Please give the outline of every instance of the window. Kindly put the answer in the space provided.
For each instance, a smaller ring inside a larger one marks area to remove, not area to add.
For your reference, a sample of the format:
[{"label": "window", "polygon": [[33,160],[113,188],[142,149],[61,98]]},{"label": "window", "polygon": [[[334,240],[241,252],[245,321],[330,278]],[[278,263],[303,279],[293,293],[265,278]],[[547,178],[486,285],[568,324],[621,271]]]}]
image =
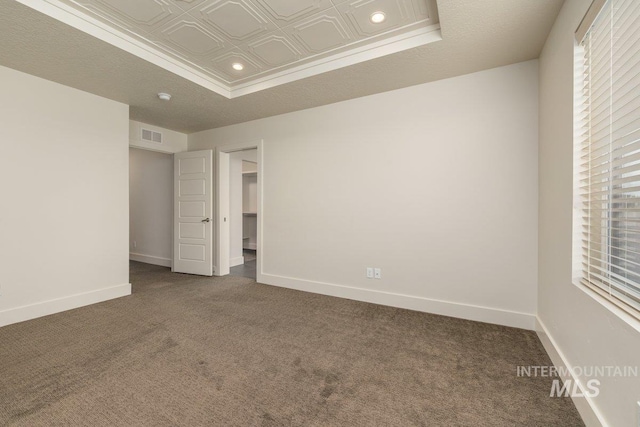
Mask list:
[{"label": "window", "polygon": [[581,262],[580,283],[590,288],[636,317],[640,318],[640,0],[596,0],[576,33],[582,55],[578,57],[577,80],[578,88],[575,119],[577,124],[576,141],[577,194],[580,210],[580,242]]}]

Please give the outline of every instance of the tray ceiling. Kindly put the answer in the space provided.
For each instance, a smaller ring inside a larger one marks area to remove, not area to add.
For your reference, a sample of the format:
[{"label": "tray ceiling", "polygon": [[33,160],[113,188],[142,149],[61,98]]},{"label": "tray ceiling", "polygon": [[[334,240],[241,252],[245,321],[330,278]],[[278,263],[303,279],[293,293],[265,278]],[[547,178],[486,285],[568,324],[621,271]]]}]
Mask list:
[{"label": "tray ceiling", "polygon": [[[538,58],[564,0],[438,0],[438,13],[442,35],[441,41],[398,52],[230,99],[211,90],[202,90],[204,86],[167,69],[174,64],[167,62],[167,66],[158,66],[158,54],[144,60],[144,51],[139,55],[134,55],[54,17],[16,0],[0,0],[0,65],[129,105],[131,119],[185,133],[221,127],[408,87]],[[170,102],[161,101],[156,94],[160,92],[168,92],[173,96]],[[464,94],[452,94],[451,105],[464,101]],[[251,140],[259,135],[244,135]]]},{"label": "tray ceiling", "polygon": [[[441,39],[435,0],[57,0],[18,0],[23,3],[227,97],[232,98],[426,44]],[[372,22],[372,14],[382,11],[385,19],[379,23]]]}]

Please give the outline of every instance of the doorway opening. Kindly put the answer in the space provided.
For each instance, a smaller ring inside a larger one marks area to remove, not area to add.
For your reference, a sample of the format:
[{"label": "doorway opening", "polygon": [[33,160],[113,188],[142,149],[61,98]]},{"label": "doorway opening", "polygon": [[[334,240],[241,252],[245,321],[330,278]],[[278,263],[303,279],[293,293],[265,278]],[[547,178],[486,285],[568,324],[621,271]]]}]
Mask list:
[{"label": "doorway opening", "polygon": [[166,267],[172,266],[173,209],[173,153],[160,152],[136,147],[129,147],[129,259],[136,265],[138,270],[148,268],[149,264]]},{"label": "doorway opening", "polygon": [[257,249],[257,149],[234,152],[230,154],[230,189],[229,193],[230,205],[229,225],[230,229],[230,275],[256,279]]},{"label": "doorway opening", "polygon": [[214,274],[218,276],[230,275],[248,277],[260,282],[261,273],[262,245],[262,140],[251,143],[229,145],[217,148],[216,153],[217,170],[216,195],[216,210],[215,257]]}]

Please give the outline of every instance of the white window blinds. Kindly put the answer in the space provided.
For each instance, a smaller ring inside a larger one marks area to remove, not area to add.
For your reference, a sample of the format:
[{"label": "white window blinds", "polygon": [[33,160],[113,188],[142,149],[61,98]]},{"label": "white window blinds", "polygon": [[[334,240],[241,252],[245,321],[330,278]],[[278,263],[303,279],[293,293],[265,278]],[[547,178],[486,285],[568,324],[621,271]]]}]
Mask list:
[{"label": "white window blinds", "polygon": [[583,52],[583,74],[577,78],[583,79],[583,95],[575,115],[579,129],[576,142],[578,151],[578,193],[580,200],[582,227],[582,274],[581,283],[592,288],[638,318],[640,311],[640,0],[606,0],[581,41]]}]

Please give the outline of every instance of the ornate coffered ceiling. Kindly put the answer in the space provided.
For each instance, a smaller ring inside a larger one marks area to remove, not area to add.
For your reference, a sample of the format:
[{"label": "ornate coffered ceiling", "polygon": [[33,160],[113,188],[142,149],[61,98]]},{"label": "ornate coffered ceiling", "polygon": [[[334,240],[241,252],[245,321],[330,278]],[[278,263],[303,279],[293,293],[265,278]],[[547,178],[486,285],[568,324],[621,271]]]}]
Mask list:
[{"label": "ornate coffered ceiling", "polygon": [[[18,0],[18,1],[125,50],[229,98],[236,97],[426,44],[441,39],[435,0]],[[383,12],[386,18],[380,23],[373,23],[371,17],[374,12]]]}]

